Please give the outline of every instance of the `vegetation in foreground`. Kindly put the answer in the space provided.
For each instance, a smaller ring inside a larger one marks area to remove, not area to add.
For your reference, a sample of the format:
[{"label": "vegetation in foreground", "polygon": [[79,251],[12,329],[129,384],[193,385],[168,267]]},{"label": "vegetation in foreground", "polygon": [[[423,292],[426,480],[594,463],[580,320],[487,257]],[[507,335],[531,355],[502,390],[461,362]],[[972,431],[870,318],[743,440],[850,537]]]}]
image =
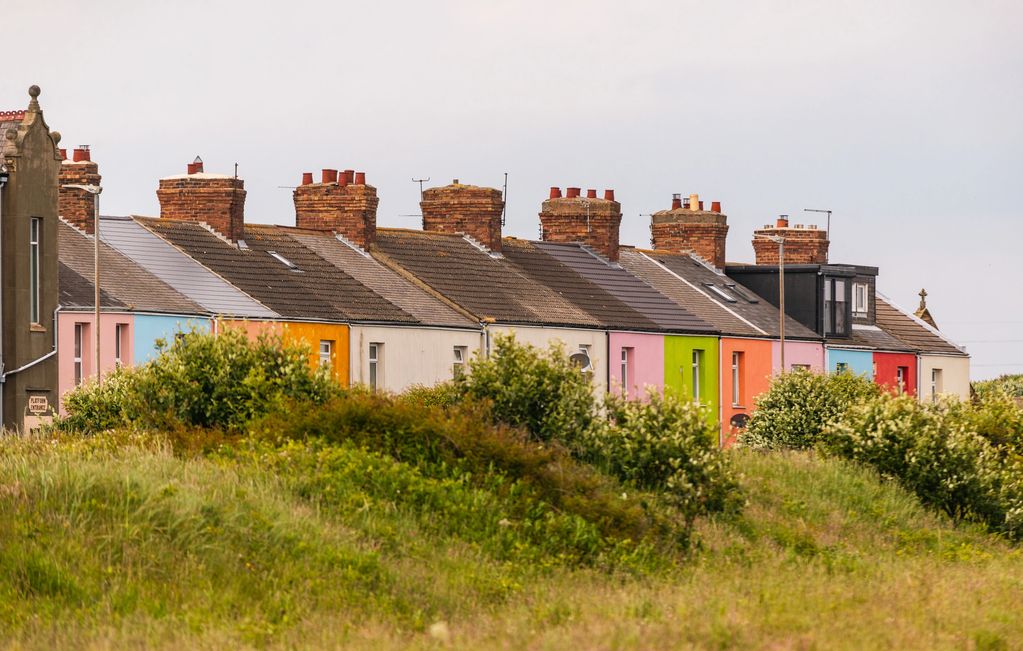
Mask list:
[{"label": "vegetation in foreground", "polygon": [[[637,403],[611,398],[599,404],[563,355],[498,342],[499,356],[474,364],[473,373],[449,385],[396,397],[340,389],[304,365],[305,352],[273,342],[185,335],[151,365],[75,395],[64,433],[44,438],[0,441],[0,644],[22,647],[351,647],[748,648],[1010,648],[1023,639],[1017,608],[1023,593],[1023,557],[1018,549],[985,528],[1011,535],[1012,464],[1017,457],[1020,416],[1006,402],[924,408],[875,394],[852,404],[808,400],[803,406],[831,410],[828,418],[765,408],[758,436],[768,451],[717,452],[700,410],[670,396]],[[994,456],[983,464],[943,443],[949,431],[975,446],[977,432]],[[800,376],[779,382],[771,399],[780,404],[800,390],[822,396],[817,381]],[[959,481],[970,469],[1004,473],[972,484]],[[785,416],[776,442],[763,422],[772,414]],[[240,387],[212,386],[209,378],[240,380]],[[841,379],[846,396],[868,391]]]}]

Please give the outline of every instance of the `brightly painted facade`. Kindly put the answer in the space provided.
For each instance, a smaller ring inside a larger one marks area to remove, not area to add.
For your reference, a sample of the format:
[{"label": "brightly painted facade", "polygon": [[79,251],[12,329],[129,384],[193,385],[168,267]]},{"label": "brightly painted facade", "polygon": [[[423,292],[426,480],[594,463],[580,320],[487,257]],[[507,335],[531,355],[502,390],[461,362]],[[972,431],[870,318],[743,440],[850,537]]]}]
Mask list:
[{"label": "brightly painted facade", "polygon": [[430,386],[449,380],[466,369],[470,361],[481,351],[483,343],[482,330],[478,330],[417,326],[352,325],[349,352],[351,363],[351,382],[393,392],[400,392],[416,385]]},{"label": "brightly painted facade", "polygon": [[917,395],[917,376],[918,370],[917,355],[910,353],[895,353],[874,351],[873,356],[874,371],[873,376],[874,382],[894,394],[904,393],[910,395]]},{"label": "brightly painted facade", "polygon": [[[786,340],[785,347],[785,364],[788,370],[803,369],[819,373],[825,371],[825,350],[823,344],[816,342]],[[771,350],[773,371],[778,372],[781,368],[781,345],[779,340],[773,340]]]},{"label": "brightly painted facade", "polygon": [[590,357],[592,377],[595,390],[601,396],[608,386],[608,363],[607,359],[608,335],[607,331],[594,329],[493,325],[489,325],[487,329],[491,338],[500,334],[513,334],[517,342],[531,345],[544,351],[553,343],[560,342],[569,354],[584,349]]},{"label": "brightly painted facade", "polygon": [[918,376],[918,394],[921,401],[930,402],[943,395],[955,396],[964,399],[968,399],[970,395],[970,358],[965,356],[937,355],[922,354],[918,356],[919,371]]},{"label": "brightly painted facade", "polygon": [[733,444],[738,430],[744,428],[747,420],[752,414],[756,397],[769,389],[774,370],[772,359],[772,341],[764,339],[722,337],[720,341],[721,355],[720,389],[722,441],[725,446]]},{"label": "brightly painted facade", "polygon": [[692,398],[707,410],[708,419],[715,424],[719,424],[720,414],[719,385],[720,346],[718,337],[691,335],[666,335],[664,339],[664,381],[665,389],[674,391],[679,396]]},{"label": "brightly painted facade", "polygon": [[279,334],[284,340],[299,343],[309,348],[309,360],[311,365],[329,365],[333,377],[343,386],[349,386],[349,326],[345,324],[312,322],[252,320],[221,319],[217,327],[242,329],[250,339],[255,339],[263,334]]},{"label": "brightly painted facade", "polygon": [[[873,380],[873,351],[860,349],[851,349],[826,346],[826,368],[829,373],[846,372],[865,377]],[[786,352],[788,356],[788,346]]]},{"label": "brightly painted facade", "polygon": [[620,393],[624,391],[630,399],[642,399],[650,389],[659,393],[663,392],[665,377],[664,350],[664,335],[657,334],[611,331],[609,336],[608,375],[610,379],[609,390]]}]

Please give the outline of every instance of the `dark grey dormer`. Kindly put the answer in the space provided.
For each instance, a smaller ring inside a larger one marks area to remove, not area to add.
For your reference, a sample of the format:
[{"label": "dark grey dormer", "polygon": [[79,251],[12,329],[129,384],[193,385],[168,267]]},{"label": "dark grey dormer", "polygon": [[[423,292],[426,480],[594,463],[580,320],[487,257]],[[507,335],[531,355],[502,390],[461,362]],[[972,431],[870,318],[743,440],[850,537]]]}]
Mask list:
[{"label": "dark grey dormer", "polygon": [[[878,268],[852,265],[785,265],[786,314],[818,334],[830,338],[845,338],[850,336],[853,323],[873,325],[875,321],[875,281]],[[726,274],[748,287],[776,307],[780,305],[778,267],[774,265],[730,265],[726,267]]]}]

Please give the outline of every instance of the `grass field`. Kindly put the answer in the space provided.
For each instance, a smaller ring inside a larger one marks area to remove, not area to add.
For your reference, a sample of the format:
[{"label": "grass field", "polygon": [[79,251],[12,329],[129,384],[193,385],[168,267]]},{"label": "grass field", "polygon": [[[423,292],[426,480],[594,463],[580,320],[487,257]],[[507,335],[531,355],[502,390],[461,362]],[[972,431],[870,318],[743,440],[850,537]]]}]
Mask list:
[{"label": "grass field", "polygon": [[582,565],[547,555],[542,543],[501,533],[516,524],[499,517],[505,497],[500,490],[421,476],[414,467],[356,448],[290,443],[282,447],[246,446],[228,453],[188,458],[173,455],[166,445],[141,438],[0,441],[0,647],[35,649],[94,648],[541,648],[564,649],[757,648],[780,649],[1023,649],[1023,553],[975,528],[958,527],[922,509],[913,496],[859,468],[806,454],[731,453],[749,500],[741,516],[699,522],[697,547],[685,564],[653,559],[611,567]]}]

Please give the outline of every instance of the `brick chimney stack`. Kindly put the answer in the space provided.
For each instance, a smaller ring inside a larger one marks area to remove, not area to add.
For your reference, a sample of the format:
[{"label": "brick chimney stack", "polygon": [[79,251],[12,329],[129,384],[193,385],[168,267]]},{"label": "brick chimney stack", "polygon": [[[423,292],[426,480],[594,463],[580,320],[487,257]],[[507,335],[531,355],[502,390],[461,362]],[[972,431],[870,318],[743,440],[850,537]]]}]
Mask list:
[{"label": "brick chimney stack", "polygon": [[94,233],[95,217],[95,196],[81,189],[64,187],[70,184],[100,186],[101,176],[98,171],[98,164],[91,160],[91,153],[87,145],[73,149],[72,159],[68,161],[66,149],[61,149],[62,163],[59,175],[59,215],[81,230],[90,234]]},{"label": "brick chimney stack", "polygon": [[450,233],[461,233],[475,239],[490,250],[496,252],[501,252],[502,225],[501,221],[504,207],[504,203],[500,189],[461,184],[456,178],[450,185],[425,189],[420,203],[423,220],[423,230]]},{"label": "brick chimney stack", "polygon": [[246,193],[243,180],[237,177],[219,174],[205,173],[202,160],[197,157],[194,162],[188,164],[186,174],[160,178],[157,194],[160,205],[160,215],[162,219],[203,222],[231,241],[236,242],[244,237],[244,204]]},{"label": "brick chimney stack", "polygon": [[573,242],[586,244],[613,263],[619,259],[619,230],[622,216],[620,203],[615,200],[613,190],[605,190],[602,198],[598,198],[596,189],[588,190],[585,197],[581,196],[581,188],[568,187],[563,197],[559,187],[551,187],[550,198],[544,201],[539,215],[541,224],[541,239],[550,242]]},{"label": "brick chimney stack", "polygon": [[703,210],[703,203],[695,193],[687,198],[682,198],[681,194],[674,194],[671,209],[658,211],[651,216],[651,225],[652,245],[655,249],[680,253],[693,253],[719,269],[724,269],[726,257],[727,216],[721,212],[721,204],[717,201],[712,202],[710,211]]},{"label": "brick chimney stack", "polygon": [[775,225],[768,224],[754,232],[753,244],[755,252],[756,265],[777,265],[779,261],[778,256],[778,244],[768,239],[756,236],[761,235],[781,236],[785,238],[785,264],[827,264],[829,243],[826,232],[818,229],[816,225],[805,226],[801,223],[790,227],[788,217],[783,215],[777,219]]},{"label": "brick chimney stack", "polygon": [[376,228],[376,217],[379,201],[376,188],[365,183],[365,173],[349,170],[321,169],[320,183],[313,183],[313,173],[303,173],[302,183],[293,193],[296,215],[296,226],[304,229],[335,232],[361,248],[367,249],[375,242]]}]

